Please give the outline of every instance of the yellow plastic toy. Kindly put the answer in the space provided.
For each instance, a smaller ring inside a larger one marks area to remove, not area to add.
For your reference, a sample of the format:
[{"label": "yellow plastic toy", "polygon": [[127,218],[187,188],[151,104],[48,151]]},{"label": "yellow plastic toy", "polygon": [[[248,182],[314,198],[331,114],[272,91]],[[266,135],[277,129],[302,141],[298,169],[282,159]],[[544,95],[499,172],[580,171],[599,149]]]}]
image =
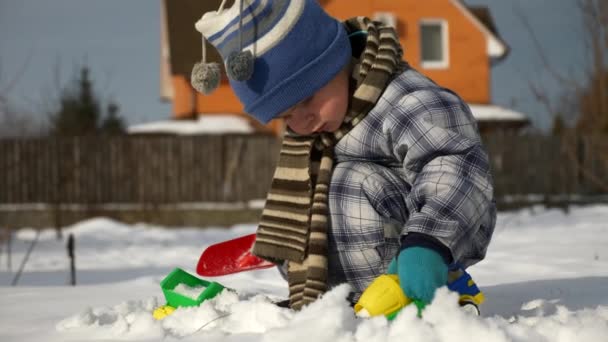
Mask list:
[{"label": "yellow plastic toy", "polygon": [[[376,278],[363,293],[354,307],[355,313],[360,317],[371,317],[380,315],[384,315],[390,320],[394,319],[402,308],[410,304],[414,303],[418,309],[418,315],[424,309],[425,303],[408,298],[400,287],[398,275],[386,274]],[[468,273],[461,271],[454,272],[456,278],[447,284],[448,288],[452,291],[459,293],[459,303],[464,310],[480,316],[479,307],[485,300],[484,294],[479,289]]]},{"label": "yellow plastic toy", "polygon": [[355,313],[361,317],[369,317],[381,315],[390,316],[396,313],[404,307],[413,301],[405,295],[399,284],[399,280],[397,275],[389,274],[378,276],[363,293],[354,307]]},{"label": "yellow plastic toy", "polygon": [[153,313],[153,317],[157,320],[161,320],[175,311],[175,308],[169,305],[164,305],[155,309]]}]

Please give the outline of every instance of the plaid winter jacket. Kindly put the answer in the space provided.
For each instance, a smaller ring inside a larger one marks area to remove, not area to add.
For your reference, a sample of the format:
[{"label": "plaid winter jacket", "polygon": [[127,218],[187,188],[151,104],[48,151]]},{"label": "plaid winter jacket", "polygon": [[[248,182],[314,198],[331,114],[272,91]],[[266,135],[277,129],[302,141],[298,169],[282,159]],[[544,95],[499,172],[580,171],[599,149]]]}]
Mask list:
[{"label": "plaid winter jacket", "polygon": [[[475,120],[469,108],[459,96],[449,90],[439,86],[413,69],[408,68],[391,82],[375,106],[362,121],[335,145],[336,168],[340,168],[341,163],[358,162],[380,165],[392,171],[404,185],[402,191],[389,191],[380,184],[370,193],[369,188],[365,195],[377,214],[397,224],[402,243],[406,235],[428,237],[446,247],[453,261],[466,267],[484,258],[496,222],[496,210],[493,198],[493,183],[487,155],[482,145]],[[330,196],[341,201],[330,215],[341,215],[346,218],[361,215],[348,211],[359,206],[349,202],[360,201],[361,188],[352,177],[336,177],[332,179]],[[332,225],[329,244],[350,245],[380,243],[385,237],[380,228],[354,233],[346,224]]]}]

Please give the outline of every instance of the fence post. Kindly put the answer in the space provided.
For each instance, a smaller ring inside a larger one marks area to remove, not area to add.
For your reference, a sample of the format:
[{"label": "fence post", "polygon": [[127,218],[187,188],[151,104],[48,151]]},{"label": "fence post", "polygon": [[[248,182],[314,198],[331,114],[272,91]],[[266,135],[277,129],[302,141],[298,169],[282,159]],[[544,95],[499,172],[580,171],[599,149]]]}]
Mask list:
[{"label": "fence post", "polygon": [[586,185],[584,173],[585,161],[585,147],[583,139],[577,132],[575,135],[575,145],[576,143],[575,155],[577,167],[577,175],[579,188],[578,189],[578,193],[580,194],[584,193],[586,189]]},{"label": "fence post", "polygon": [[51,206],[52,208],[54,225],[56,232],[57,241],[62,239],[62,232],[61,207],[63,188],[64,187],[63,180],[66,177],[62,175],[61,162],[63,159],[60,152],[61,142],[60,138],[56,137],[52,138],[52,154],[54,155],[53,172],[53,202]]},{"label": "fence post", "polygon": [[12,237],[13,235],[12,228],[9,227],[8,235],[7,240],[7,269],[9,273],[12,272]]},{"label": "fence post", "polygon": [[75,239],[73,233],[70,233],[68,239],[67,245],[67,249],[68,255],[70,259],[70,285],[75,286],[76,284],[76,278],[75,259],[75,255],[74,251],[75,247]]}]

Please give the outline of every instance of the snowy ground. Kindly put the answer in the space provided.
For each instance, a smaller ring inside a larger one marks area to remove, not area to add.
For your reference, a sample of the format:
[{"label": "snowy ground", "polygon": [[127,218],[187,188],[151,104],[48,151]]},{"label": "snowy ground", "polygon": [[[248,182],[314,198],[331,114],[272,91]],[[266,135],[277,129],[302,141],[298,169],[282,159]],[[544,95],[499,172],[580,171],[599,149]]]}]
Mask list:
[{"label": "snowy ground", "polygon": [[[166,229],[144,225],[126,225],[105,219],[97,219],[79,223],[65,231],[76,236],[77,287],[68,287],[68,261],[63,241],[57,241],[52,230],[43,231],[17,287],[9,286],[14,276],[7,269],[6,253],[0,259],[0,315],[0,341],[99,341],[103,340],[232,341],[404,341],[604,341],[608,340],[608,206],[575,207],[568,216],[560,211],[538,208],[500,214],[495,235],[486,260],[469,270],[486,295],[487,301],[482,307],[483,317],[470,317],[456,308],[454,296],[441,289],[433,304],[426,309],[422,319],[416,318],[413,309],[404,311],[390,324],[384,318],[356,319],[344,298],[349,289],[339,286],[321,300],[296,314],[270,304],[269,298],[286,297],[285,284],[274,268],[212,279],[240,291],[240,297],[228,292],[198,308],[180,309],[162,321],[155,321],[150,314],[154,308],[165,303],[159,283],[173,268],[180,267],[192,273],[202,250],[209,244],[255,231],[253,225],[236,226],[228,230]],[[17,268],[36,232],[23,228],[16,235],[13,248],[13,271]],[[269,296],[254,295],[261,291]]]}]

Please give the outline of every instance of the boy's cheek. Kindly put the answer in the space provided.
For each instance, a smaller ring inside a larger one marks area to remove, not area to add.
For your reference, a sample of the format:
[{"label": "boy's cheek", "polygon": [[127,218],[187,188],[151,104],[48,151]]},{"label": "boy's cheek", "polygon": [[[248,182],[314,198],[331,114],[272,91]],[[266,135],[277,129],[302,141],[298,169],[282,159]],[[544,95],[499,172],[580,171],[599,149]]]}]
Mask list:
[{"label": "boy's cheek", "polygon": [[305,127],[304,127],[299,123],[295,122],[291,121],[293,122],[286,121],[286,124],[289,128],[290,129],[296,133],[302,135],[306,135],[311,133],[309,132],[307,132]]},{"label": "boy's cheek", "polygon": [[288,127],[292,130],[296,132],[297,132],[299,127],[296,122],[296,121],[291,118],[287,118],[289,119],[285,119],[285,122]]},{"label": "boy's cheek", "polygon": [[304,135],[311,134],[314,127],[319,118],[310,116],[302,115],[293,115],[286,120],[286,123],[290,129],[299,134]]}]

